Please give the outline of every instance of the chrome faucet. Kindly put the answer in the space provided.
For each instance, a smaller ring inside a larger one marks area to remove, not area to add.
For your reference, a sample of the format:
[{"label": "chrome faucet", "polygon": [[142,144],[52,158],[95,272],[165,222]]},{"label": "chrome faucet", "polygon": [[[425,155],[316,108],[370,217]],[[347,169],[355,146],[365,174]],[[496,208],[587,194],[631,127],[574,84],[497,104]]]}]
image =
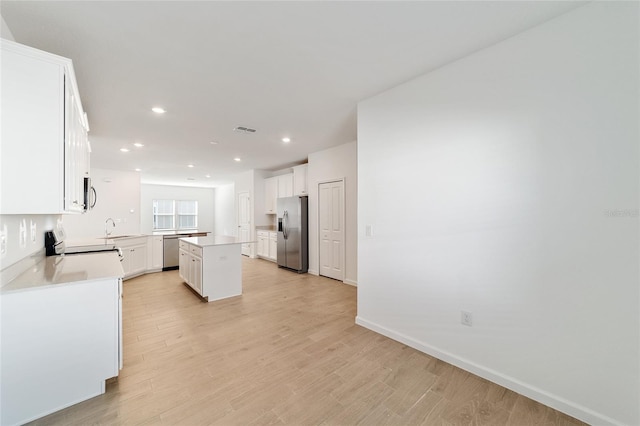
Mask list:
[{"label": "chrome faucet", "polygon": [[[112,218],[108,218],[105,222],[105,239],[107,239],[111,234],[116,225],[114,220]],[[111,231],[108,231],[108,224],[110,220],[112,224],[112,226]]]}]

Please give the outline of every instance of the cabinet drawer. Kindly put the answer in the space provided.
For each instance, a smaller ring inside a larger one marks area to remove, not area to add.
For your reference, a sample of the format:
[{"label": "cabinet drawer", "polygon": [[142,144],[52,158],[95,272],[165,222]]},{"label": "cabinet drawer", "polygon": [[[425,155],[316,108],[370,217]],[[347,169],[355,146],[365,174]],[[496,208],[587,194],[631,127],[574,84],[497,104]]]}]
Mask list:
[{"label": "cabinet drawer", "polygon": [[264,238],[268,237],[269,233],[268,231],[257,231],[257,237],[266,237]]},{"label": "cabinet drawer", "polygon": [[202,248],[200,247],[195,246],[191,246],[191,250],[190,250],[193,255],[200,257],[202,257]]},{"label": "cabinet drawer", "polygon": [[276,241],[277,241],[277,232],[269,232],[268,234],[270,239]]},{"label": "cabinet drawer", "polygon": [[189,250],[189,244],[183,241],[179,241],[179,247],[180,249]]}]

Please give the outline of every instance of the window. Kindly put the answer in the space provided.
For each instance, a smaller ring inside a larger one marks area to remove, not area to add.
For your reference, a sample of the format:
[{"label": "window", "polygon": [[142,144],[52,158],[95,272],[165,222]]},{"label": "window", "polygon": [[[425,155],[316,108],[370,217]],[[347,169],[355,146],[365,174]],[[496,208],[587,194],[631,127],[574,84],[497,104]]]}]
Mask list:
[{"label": "window", "polygon": [[197,226],[197,201],[176,201],[178,229],[195,229]]},{"label": "window", "polygon": [[194,200],[153,200],[153,230],[193,229],[197,228],[198,209],[198,203]]}]

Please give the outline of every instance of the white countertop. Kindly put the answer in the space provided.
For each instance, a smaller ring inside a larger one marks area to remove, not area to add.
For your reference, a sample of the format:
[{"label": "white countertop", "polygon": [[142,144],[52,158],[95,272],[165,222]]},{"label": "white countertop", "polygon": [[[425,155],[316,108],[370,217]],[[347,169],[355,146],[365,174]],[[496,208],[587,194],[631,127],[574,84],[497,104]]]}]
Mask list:
[{"label": "white countertop", "polygon": [[101,253],[82,254],[59,256],[49,256],[33,266],[2,287],[1,293],[5,294],[13,292],[31,290],[51,286],[69,284],[81,281],[124,277],[124,272],[118,254],[114,252],[99,252]]},{"label": "white countertop", "polygon": [[184,229],[186,230],[182,230],[160,231],[154,231],[153,234],[154,236],[175,235],[180,235],[201,234],[210,234],[210,231],[188,230]]},{"label": "white countertop", "polygon": [[256,231],[275,232],[277,232],[276,226],[256,226]]},{"label": "white countertop", "polygon": [[180,240],[184,241],[190,244],[201,247],[236,244],[242,244],[254,242],[254,241],[241,240],[240,238],[231,236],[209,236],[205,237],[192,237],[180,238]]}]

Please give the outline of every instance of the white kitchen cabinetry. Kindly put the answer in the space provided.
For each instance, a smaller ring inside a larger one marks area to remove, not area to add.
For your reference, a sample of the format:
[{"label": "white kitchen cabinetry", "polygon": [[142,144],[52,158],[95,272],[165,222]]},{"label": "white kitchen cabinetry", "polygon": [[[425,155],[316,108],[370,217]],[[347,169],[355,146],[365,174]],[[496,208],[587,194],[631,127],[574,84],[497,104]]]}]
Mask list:
[{"label": "white kitchen cabinetry", "polygon": [[293,174],[291,173],[278,176],[278,198],[289,197],[293,196]]},{"label": "white kitchen cabinetry", "polygon": [[293,167],[293,195],[302,195],[300,196],[308,195],[307,180],[308,164],[305,164]]},{"label": "white kitchen cabinetry", "polygon": [[269,258],[274,261],[277,261],[277,232],[269,232]]},{"label": "white kitchen cabinetry", "polygon": [[124,239],[119,239],[117,245],[122,251],[123,256],[122,265],[126,279],[142,274],[147,271],[147,237],[134,237],[136,238]]},{"label": "white kitchen cabinetry", "polygon": [[182,241],[180,241],[179,246],[180,247],[179,251],[180,255],[179,262],[179,274],[182,279],[199,294],[202,295],[202,249]]},{"label": "white kitchen cabinetry", "polygon": [[272,177],[265,179],[265,210],[266,214],[276,214],[277,212],[276,210],[277,206],[276,202],[277,198],[278,186],[278,177]]},{"label": "white kitchen cabinetry", "polygon": [[278,260],[277,259],[277,232],[271,231],[257,231],[258,246],[257,255],[262,258],[274,261]]},{"label": "white kitchen cabinetry", "polygon": [[106,380],[119,374],[122,353],[121,284],[122,269],[117,256],[113,253],[47,257],[37,268],[31,268],[2,288],[0,315],[2,342],[2,358],[0,404],[0,425],[23,424],[82,401],[104,393]]},{"label": "white kitchen cabinetry", "polygon": [[281,175],[265,179],[265,210],[266,214],[277,214],[277,199],[280,198],[293,196],[293,176],[292,172],[287,174]]},{"label": "white kitchen cabinetry", "polygon": [[147,243],[147,272],[154,272],[161,271],[163,267],[163,236],[149,236]]},{"label": "white kitchen cabinetry", "polygon": [[269,231],[257,231],[257,237],[258,241],[257,248],[257,256],[264,258],[269,257]]},{"label": "white kitchen cabinetry", "polygon": [[2,39],[1,44],[1,83],[2,89],[0,182],[2,197],[1,214],[47,214],[78,213],[84,211],[84,178],[89,176],[89,145],[87,137],[88,123],[81,104],[71,60]]},{"label": "white kitchen cabinetry", "polygon": [[202,277],[203,273],[202,264],[202,258],[193,253],[192,253],[190,258],[191,262],[189,268],[189,280],[188,284],[197,292],[202,295]]},{"label": "white kitchen cabinetry", "polygon": [[187,250],[189,249],[183,249],[182,246],[183,243],[179,243],[181,244],[179,251],[179,275],[181,279],[188,283],[190,270],[189,268],[190,262],[190,254]]},{"label": "white kitchen cabinetry", "polygon": [[[236,243],[234,237],[195,237],[182,239],[179,244],[180,249],[179,272],[180,277],[198,294],[209,302],[242,294],[241,261],[241,243]],[[186,241],[195,241],[192,244]],[[233,239],[234,242],[226,242]]]}]

